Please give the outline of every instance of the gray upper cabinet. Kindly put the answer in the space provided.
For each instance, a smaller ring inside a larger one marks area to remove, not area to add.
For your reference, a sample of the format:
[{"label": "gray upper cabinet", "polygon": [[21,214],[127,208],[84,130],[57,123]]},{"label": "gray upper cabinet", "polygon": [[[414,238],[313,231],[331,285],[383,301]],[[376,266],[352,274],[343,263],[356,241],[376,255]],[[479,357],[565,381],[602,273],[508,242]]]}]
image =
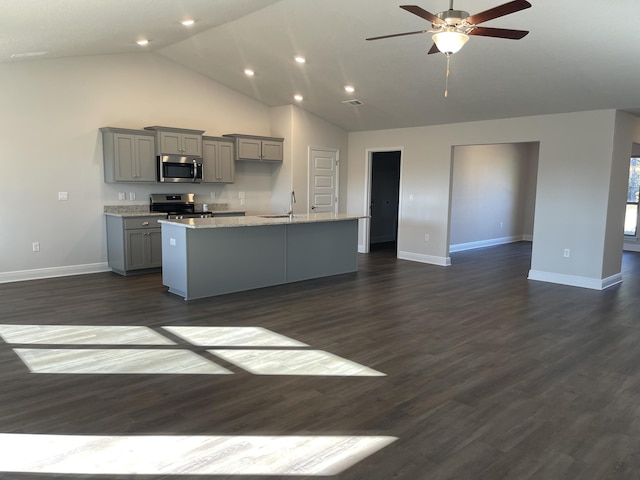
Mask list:
[{"label": "gray upper cabinet", "polygon": [[267,137],[237,134],[229,134],[223,136],[235,139],[236,160],[243,160],[269,162],[283,162],[283,138]]},{"label": "gray upper cabinet", "polygon": [[202,137],[203,164],[203,183],[233,183],[235,174],[234,161],[234,145],[233,140],[225,138],[213,137]]},{"label": "gray upper cabinet", "polygon": [[205,131],[197,130],[192,130],[158,126],[149,126],[144,129],[157,132],[156,141],[156,147],[158,155],[175,155],[202,156],[202,135]]},{"label": "gray upper cabinet", "polygon": [[155,136],[152,132],[106,127],[100,129],[103,137],[103,147],[105,182],[109,183],[122,182],[156,182]]}]

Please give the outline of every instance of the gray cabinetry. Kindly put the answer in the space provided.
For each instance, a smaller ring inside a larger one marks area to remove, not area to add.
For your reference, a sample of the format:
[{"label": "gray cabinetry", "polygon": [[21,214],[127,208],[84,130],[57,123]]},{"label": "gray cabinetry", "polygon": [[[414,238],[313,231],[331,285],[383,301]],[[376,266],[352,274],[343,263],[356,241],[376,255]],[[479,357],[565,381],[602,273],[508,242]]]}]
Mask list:
[{"label": "gray cabinetry", "polygon": [[144,129],[157,132],[156,139],[156,148],[159,155],[175,155],[202,156],[202,135],[205,131],[197,130],[192,130],[158,126],[149,126]]},{"label": "gray cabinetry", "polygon": [[223,136],[235,139],[236,160],[243,160],[269,162],[283,162],[283,138],[254,136],[238,134],[229,134]]},{"label": "gray cabinetry", "polygon": [[101,129],[103,140],[103,150],[105,182],[109,183],[122,182],[156,182],[155,136],[152,132],[107,127]]},{"label": "gray cabinetry", "polygon": [[202,137],[203,168],[203,183],[233,183],[235,174],[234,161],[234,145],[233,140],[227,138],[211,137]]},{"label": "gray cabinetry", "polygon": [[113,271],[122,275],[159,271],[162,264],[161,228],[158,219],[165,218],[160,216],[138,217],[122,217],[108,215],[107,220],[107,240],[108,262],[110,267]]}]

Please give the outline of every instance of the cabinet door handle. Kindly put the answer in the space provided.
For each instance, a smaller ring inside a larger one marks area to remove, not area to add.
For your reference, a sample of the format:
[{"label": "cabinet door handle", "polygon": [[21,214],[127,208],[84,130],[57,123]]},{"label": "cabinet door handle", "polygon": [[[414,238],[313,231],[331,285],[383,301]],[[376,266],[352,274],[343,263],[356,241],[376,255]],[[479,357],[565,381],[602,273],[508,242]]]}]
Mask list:
[{"label": "cabinet door handle", "polygon": [[144,226],[148,226],[149,224],[149,222],[147,221],[145,221],[141,224]]}]

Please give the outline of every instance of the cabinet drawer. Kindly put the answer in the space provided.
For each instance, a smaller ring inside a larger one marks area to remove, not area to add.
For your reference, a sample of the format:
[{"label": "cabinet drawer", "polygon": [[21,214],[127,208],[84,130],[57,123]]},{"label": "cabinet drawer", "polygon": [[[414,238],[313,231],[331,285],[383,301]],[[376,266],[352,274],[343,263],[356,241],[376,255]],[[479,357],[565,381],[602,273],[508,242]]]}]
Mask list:
[{"label": "cabinet drawer", "polygon": [[126,230],[135,229],[160,228],[160,224],[157,221],[165,217],[157,216],[151,216],[149,217],[138,217],[124,218],[124,229]]}]

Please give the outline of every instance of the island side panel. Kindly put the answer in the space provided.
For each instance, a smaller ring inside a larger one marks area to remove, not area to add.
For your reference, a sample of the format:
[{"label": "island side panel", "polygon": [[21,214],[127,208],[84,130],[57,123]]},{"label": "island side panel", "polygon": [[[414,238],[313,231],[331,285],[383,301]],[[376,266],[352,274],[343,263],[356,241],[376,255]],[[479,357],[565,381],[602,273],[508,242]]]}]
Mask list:
[{"label": "island side panel", "polygon": [[358,267],[357,245],[358,239],[358,219],[313,223],[304,223],[287,225],[287,282],[291,282],[357,271]]},{"label": "island side panel", "polygon": [[286,282],[285,265],[286,225],[270,225],[269,226],[186,229],[187,245],[187,300],[212,296],[281,284]]},{"label": "island side panel", "polygon": [[163,285],[168,286],[170,292],[186,298],[187,292],[187,245],[185,227],[163,223],[161,225],[162,247],[162,271]]}]

